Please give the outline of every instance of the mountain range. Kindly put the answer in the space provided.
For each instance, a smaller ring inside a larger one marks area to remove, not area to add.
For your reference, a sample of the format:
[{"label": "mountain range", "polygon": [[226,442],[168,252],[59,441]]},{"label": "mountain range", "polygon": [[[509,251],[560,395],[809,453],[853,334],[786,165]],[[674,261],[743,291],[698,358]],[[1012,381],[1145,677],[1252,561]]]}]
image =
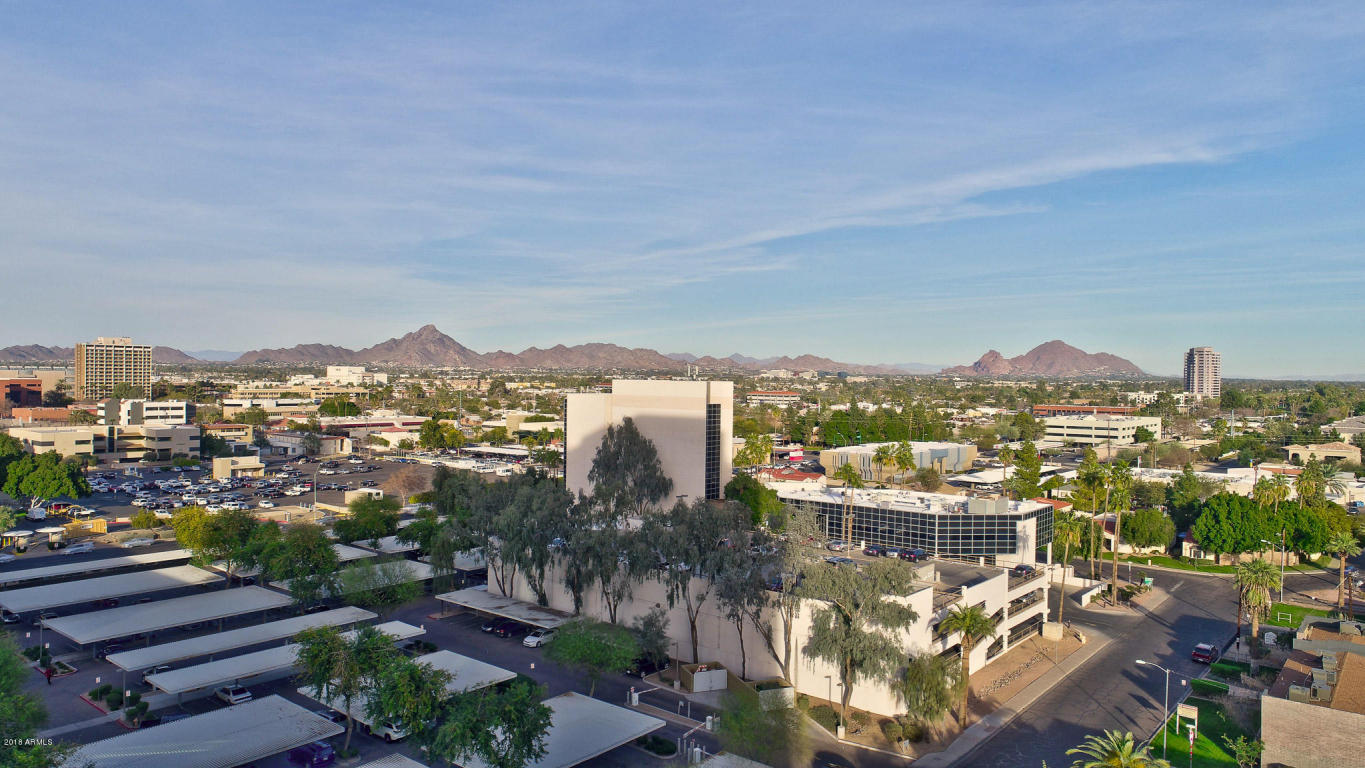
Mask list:
[{"label": "mountain range", "polygon": [[941,371],[941,375],[971,377],[1047,377],[1058,378],[1081,377],[1138,377],[1146,375],[1138,366],[1123,358],[1107,353],[1088,353],[1058,340],[1052,340],[1036,347],[1022,355],[1006,358],[993,348],[971,365],[946,368]]},{"label": "mountain range", "polygon": [[[757,358],[736,353],[726,357],[698,356],[687,353],[663,353],[647,348],[630,348],[608,343],[589,343],[572,346],[532,347],[516,353],[500,350],[487,353],[477,353],[429,324],[413,332],[358,350],[327,344],[301,344],[291,347],[247,351],[233,358],[220,351],[212,351],[214,359],[205,360],[170,347],[153,347],[153,361],[162,364],[191,364],[209,362],[229,362],[235,364],[327,364],[470,368],[480,370],[534,369],[629,370],[682,371],[689,365],[704,369],[752,372],[771,369],[837,371],[859,374],[926,374],[939,372],[939,367],[918,363],[872,365],[843,362],[812,355]],[[1008,359],[992,349],[971,365],[943,368],[942,374],[957,376],[1037,376],[1041,377],[1142,376],[1143,372],[1129,361],[1107,353],[1090,354],[1059,341],[1049,341],[1020,356]],[[0,361],[20,363],[70,362],[75,354],[73,348],[26,345],[0,349]]]}]

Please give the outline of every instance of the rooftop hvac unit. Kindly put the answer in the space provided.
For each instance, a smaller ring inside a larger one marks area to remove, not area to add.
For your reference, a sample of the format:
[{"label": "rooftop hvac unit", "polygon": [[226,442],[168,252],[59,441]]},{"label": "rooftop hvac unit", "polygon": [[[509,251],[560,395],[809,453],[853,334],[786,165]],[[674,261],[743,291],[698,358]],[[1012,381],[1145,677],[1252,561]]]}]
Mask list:
[{"label": "rooftop hvac unit", "polygon": [[1332,687],[1329,685],[1323,685],[1314,683],[1311,688],[1311,700],[1329,702],[1332,696]]},{"label": "rooftop hvac unit", "polygon": [[1359,623],[1349,622],[1341,622],[1339,626],[1339,633],[1345,635],[1352,635],[1357,636],[1362,635],[1362,628]]},{"label": "rooftop hvac unit", "polygon": [[1310,691],[1306,686],[1290,685],[1288,691],[1287,698],[1292,701],[1306,703],[1310,701]]},{"label": "rooftop hvac unit", "polygon": [[1336,678],[1336,670],[1319,669],[1313,669],[1311,672],[1314,685],[1321,685],[1328,686],[1333,685],[1337,682]]},{"label": "rooftop hvac unit", "polygon": [[1334,671],[1337,669],[1337,657],[1332,654],[1326,654],[1321,657],[1322,667],[1323,670]]}]

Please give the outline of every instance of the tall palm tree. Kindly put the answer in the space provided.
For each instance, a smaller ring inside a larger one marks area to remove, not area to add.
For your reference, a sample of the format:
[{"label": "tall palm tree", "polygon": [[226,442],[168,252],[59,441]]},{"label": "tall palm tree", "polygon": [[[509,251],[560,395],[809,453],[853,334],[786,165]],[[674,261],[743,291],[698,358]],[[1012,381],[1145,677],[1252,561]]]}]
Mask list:
[{"label": "tall palm tree", "polygon": [[894,452],[893,459],[894,463],[902,478],[903,483],[905,473],[914,470],[918,468],[914,456],[914,449],[910,442],[906,441],[902,441],[896,445]]},{"label": "tall palm tree", "polygon": [[1002,465],[1002,493],[1007,499],[1009,498],[1008,483],[1008,472],[1009,466],[1014,456],[1013,450],[1006,446],[1000,448],[998,452],[998,458]]},{"label": "tall palm tree", "polygon": [[1359,555],[1362,549],[1355,537],[1349,533],[1338,531],[1331,534],[1326,545],[1327,550],[1337,555],[1339,559],[1339,580],[1337,602],[1338,609],[1345,616],[1346,575],[1345,570],[1347,563],[1347,558]]},{"label": "tall palm tree", "polygon": [[863,479],[857,468],[850,462],[846,462],[837,469],[831,476],[834,479],[843,481],[848,487],[857,488],[862,488],[864,485]]},{"label": "tall palm tree", "polygon": [[1106,730],[1102,736],[1093,735],[1087,736],[1084,743],[1066,751],[1068,755],[1081,755],[1072,764],[1072,768],[1170,768],[1170,763],[1151,754],[1149,744],[1144,742],[1136,742],[1131,732],[1110,731]]},{"label": "tall palm tree", "polygon": [[997,632],[996,620],[987,615],[981,605],[965,607],[959,605],[951,609],[939,625],[940,632],[947,634],[959,633],[960,637],[962,690],[959,708],[959,718],[960,727],[965,730],[968,724],[969,685],[970,673],[970,653],[980,641],[994,637]]},{"label": "tall palm tree", "polygon": [[1053,534],[1053,546],[1062,548],[1063,578],[1061,596],[1058,606],[1057,622],[1062,624],[1065,599],[1065,569],[1069,563],[1071,548],[1080,545],[1082,538],[1084,526],[1084,522],[1071,512],[1061,513],[1054,517]]},{"label": "tall palm tree", "polygon": [[1259,637],[1259,623],[1262,616],[1267,614],[1270,608],[1272,591],[1279,588],[1281,580],[1280,574],[1273,564],[1261,559],[1257,559],[1237,564],[1234,576],[1234,584],[1238,590],[1244,607],[1251,615],[1253,637]]},{"label": "tall palm tree", "polygon": [[873,459],[879,482],[882,480],[884,468],[891,463],[894,455],[894,449],[891,443],[883,443],[876,448],[873,453]]},{"label": "tall palm tree", "polygon": [[1109,487],[1113,490],[1112,499],[1114,503],[1115,519],[1115,527],[1112,552],[1111,596],[1114,604],[1118,605],[1118,553],[1120,540],[1122,516],[1130,498],[1133,481],[1132,470],[1126,462],[1116,461],[1109,466]]}]

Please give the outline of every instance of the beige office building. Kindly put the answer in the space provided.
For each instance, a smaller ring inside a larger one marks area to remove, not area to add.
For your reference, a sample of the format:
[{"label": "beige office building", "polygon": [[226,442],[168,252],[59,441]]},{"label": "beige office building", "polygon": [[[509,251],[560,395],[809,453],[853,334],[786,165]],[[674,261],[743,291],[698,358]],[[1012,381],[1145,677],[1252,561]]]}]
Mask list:
[{"label": "beige office building", "polygon": [[622,424],[625,418],[631,418],[641,433],[655,444],[665,474],[672,479],[674,497],[720,499],[732,472],[733,414],[733,383],[727,381],[614,380],[611,393],[579,393],[566,396],[566,485],[572,493],[592,491],[588,476],[594,458],[608,427]]},{"label": "beige office building", "polygon": [[1184,367],[1184,391],[1200,398],[1221,398],[1221,356],[1212,347],[1196,347],[1188,350],[1185,356]]},{"label": "beige office building", "polygon": [[1091,415],[1079,416],[1057,416],[1044,418],[1046,440],[1083,445],[1128,445],[1136,442],[1136,433],[1139,428],[1144,428],[1152,432],[1155,439],[1161,440],[1161,421],[1160,417]]},{"label": "beige office building", "polygon": [[139,388],[145,396],[150,396],[152,365],[152,347],[147,345],[135,345],[128,337],[99,337],[93,342],[77,344],[75,350],[75,396],[86,400],[109,398],[116,384],[130,384]]},{"label": "beige office building", "polygon": [[26,451],[37,454],[55,451],[64,457],[79,456],[91,456],[99,463],[112,463],[145,460],[152,461],[167,461],[177,456],[199,457],[200,453],[199,441],[200,431],[197,426],[144,424],[128,426],[104,425],[34,427],[11,427],[9,434],[20,441]]}]

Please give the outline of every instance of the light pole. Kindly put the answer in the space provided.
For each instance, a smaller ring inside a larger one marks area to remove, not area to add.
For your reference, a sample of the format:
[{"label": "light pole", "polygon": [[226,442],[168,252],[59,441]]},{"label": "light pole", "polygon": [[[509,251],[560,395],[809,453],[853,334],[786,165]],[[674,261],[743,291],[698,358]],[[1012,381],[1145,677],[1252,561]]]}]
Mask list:
[{"label": "light pole", "polygon": [[[1284,530],[1282,530],[1282,540],[1280,545],[1281,551],[1281,574],[1280,593],[1279,602],[1284,603],[1284,584],[1285,568],[1287,557],[1285,549]],[[1265,543],[1274,548],[1275,544],[1265,539],[1261,539],[1261,543]]]},{"label": "light pole", "polygon": [[1169,679],[1172,671],[1161,666],[1138,658],[1134,663],[1141,666],[1150,666],[1159,669],[1165,673],[1165,690],[1163,696],[1163,718],[1161,727],[1163,739],[1163,760],[1166,760],[1167,742],[1167,736],[1169,716]]}]

